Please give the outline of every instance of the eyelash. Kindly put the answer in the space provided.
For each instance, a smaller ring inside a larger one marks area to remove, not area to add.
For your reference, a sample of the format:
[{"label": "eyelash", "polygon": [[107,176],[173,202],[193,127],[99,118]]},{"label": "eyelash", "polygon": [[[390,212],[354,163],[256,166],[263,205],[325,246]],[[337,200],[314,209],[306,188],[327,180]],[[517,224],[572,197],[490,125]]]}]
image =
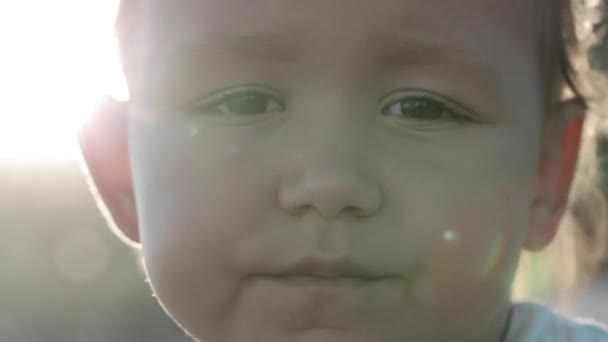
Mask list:
[{"label": "eyelash", "polygon": [[250,86],[241,86],[220,91],[213,94],[195,105],[197,112],[211,112],[218,111],[225,115],[247,115],[245,114],[233,113],[223,110],[218,110],[218,107],[228,100],[242,98],[246,96],[263,96],[273,100],[279,106],[275,111],[285,111],[285,104],[281,101],[277,99],[279,96],[278,92],[272,90],[266,87],[252,85]]},{"label": "eyelash", "polygon": [[[443,116],[448,116],[449,120],[458,124],[470,123],[474,121],[473,117],[468,109],[467,109],[453,101],[445,99],[445,98],[422,91],[414,90],[401,89],[392,92],[382,98],[379,102],[387,102],[386,99],[389,99],[388,104],[382,106],[382,115],[391,115],[386,112],[396,105],[405,101],[419,101],[421,100],[430,105],[439,106]],[[428,122],[442,121],[446,120],[425,120],[402,117],[401,120],[430,121]],[[394,100],[390,99],[397,98]]]},{"label": "eyelash", "polygon": [[[441,112],[442,119],[429,120],[406,117],[401,117],[398,119],[422,122],[435,122],[448,120],[453,123],[462,124],[473,122],[474,120],[467,109],[454,102],[426,92],[415,90],[400,89],[392,92],[380,99],[379,103],[387,102],[386,99],[389,99],[388,103],[382,107],[381,111],[383,115],[390,116],[390,109],[405,101],[424,101],[424,104],[437,107]],[[250,86],[241,86],[220,91],[206,98],[195,105],[196,112],[201,112],[205,113],[214,112],[219,112],[223,115],[246,116],[262,115],[260,114],[253,114],[233,113],[225,109],[217,109],[228,100],[243,98],[247,96],[262,96],[267,98],[267,101],[273,101],[275,107],[272,112],[280,112],[285,111],[286,105],[279,98],[279,93],[267,87],[252,85]],[[444,118],[447,114],[448,118]]]}]

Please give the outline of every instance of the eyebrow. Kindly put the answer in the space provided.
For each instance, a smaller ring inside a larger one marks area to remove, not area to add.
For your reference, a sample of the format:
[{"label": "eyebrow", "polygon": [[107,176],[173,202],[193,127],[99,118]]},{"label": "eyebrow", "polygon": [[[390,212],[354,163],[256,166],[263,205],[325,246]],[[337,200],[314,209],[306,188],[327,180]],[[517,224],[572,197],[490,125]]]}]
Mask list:
[{"label": "eyebrow", "polygon": [[387,64],[424,64],[430,61],[440,61],[449,63],[455,61],[459,62],[462,61],[472,62],[472,55],[457,45],[443,44],[435,44],[420,40],[404,39],[383,37],[371,40],[369,47],[374,53],[378,59]]},{"label": "eyebrow", "polygon": [[[462,73],[467,73],[470,77],[487,83],[496,82],[497,72],[496,66],[489,62],[487,57],[477,55],[456,44],[448,42],[432,42],[411,37],[403,37],[396,33],[385,35],[372,35],[363,43],[366,51],[371,58],[385,67],[406,68],[444,66],[458,70]],[[224,53],[219,55],[223,59],[226,53],[245,59],[252,59],[264,62],[291,62],[301,58],[305,48],[303,38],[295,32],[286,33],[268,32],[251,32],[249,33],[207,33],[194,42],[172,48],[161,62],[173,70],[198,64],[203,58],[215,53]]]},{"label": "eyebrow", "polygon": [[386,66],[402,67],[403,66],[424,66],[443,65],[460,69],[464,72],[470,72],[472,76],[483,79],[489,82],[496,81],[496,75],[497,71],[496,66],[489,62],[488,56],[480,56],[453,43],[439,42],[432,42],[420,40],[396,37],[383,36],[370,40],[369,48],[373,53],[377,61]]},{"label": "eyebrow", "polygon": [[267,61],[288,61],[297,59],[302,51],[300,41],[295,35],[265,32],[265,33],[212,34],[207,34],[202,37],[195,43],[181,46],[169,53],[169,61],[176,61],[189,60],[199,57],[212,51],[224,52],[247,59],[253,59]]},{"label": "eyebrow", "polygon": [[[212,48],[244,57],[279,61],[296,59],[303,51],[302,40],[297,32],[284,33],[268,32],[250,32],[248,33],[233,33],[229,34],[215,33],[208,33],[202,36],[194,43],[180,46],[170,53],[171,58],[177,57],[198,55],[203,52],[207,52]],[[432,43],[425,40],[416,39],[409,37],[400,37],[397,33],[388,35],[374,35],[368,38],[367,47],[383,62],[390,64],[419,64],[425,61],[440,61],[445,62],[471,60],[471,54],[454,43]]]}]

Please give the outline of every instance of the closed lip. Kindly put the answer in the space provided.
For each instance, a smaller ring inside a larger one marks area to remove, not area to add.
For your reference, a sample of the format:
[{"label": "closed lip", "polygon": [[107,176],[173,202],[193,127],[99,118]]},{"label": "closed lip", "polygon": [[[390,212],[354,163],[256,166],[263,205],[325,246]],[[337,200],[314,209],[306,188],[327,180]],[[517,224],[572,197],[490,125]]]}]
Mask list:
[{"label": "closed lip", "polygon": [[319,278],[328,280],[349,279],[355,280],[374,281],[397,277],[397,275],[376,270],[357,262],[352,258],[345,257],[335,258],[325,258],[313,256],[300,257],[280,267],[276,271],[267,276],[282,278],[296,278],[300,279],[307,278]]}]

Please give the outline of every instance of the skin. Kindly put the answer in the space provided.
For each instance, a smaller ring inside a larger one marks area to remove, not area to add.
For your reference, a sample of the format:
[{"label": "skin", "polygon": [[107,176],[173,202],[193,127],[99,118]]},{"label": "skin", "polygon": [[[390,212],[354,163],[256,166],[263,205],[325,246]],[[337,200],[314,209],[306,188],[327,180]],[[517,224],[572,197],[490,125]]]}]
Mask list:
[{"label": "skin", "polygon": [[[580,104],[554,102],[547,108],[541,99],[540,69],[537,56],[539,39],[532,0],[501,1],[384,0],[347,2],[264,0],[147,0],[134,52],[126,63],[132,97],[129,105],[108,107],[83,130],[81,144],[90,174],[121,234],[142,249],[149,281],[163,308],[188,332],[204,342],[281,341],[308,342],[499,341],[508,323],[510,285],[522,248],[538,250],[551,241],[564,208],[576,158],[582,121]],[[390,279],[355,288],[289,286],[265,276],[304,256],[349,258]],[[268,111],[245,114],[231,113],[239,96],[209,103],[210,95],[233,87],[248,86]],[[434,110],[448,114],[435,117],[394,104],[436,104]],[[420,94],[429,94],[433,100],[420,99]]]}]

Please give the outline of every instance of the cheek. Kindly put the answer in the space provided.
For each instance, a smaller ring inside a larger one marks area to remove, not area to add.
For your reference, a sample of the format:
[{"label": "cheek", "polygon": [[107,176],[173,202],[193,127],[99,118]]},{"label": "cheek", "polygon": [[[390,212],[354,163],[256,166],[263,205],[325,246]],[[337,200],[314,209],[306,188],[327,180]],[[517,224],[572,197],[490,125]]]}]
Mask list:
[{"label": "cheek", "polygon": [[[384,187],[390,189],[387,210],[398,214],[399,226],[404,227],[402,232],[405,249],[416,250],[423,263],[415,289],[415,296],[419,301],[421,315],[428,315],[429,320],[439,317],[455,325],[448,330],[466,326],[474,326],[498,308],[499,301],[505,301],[529,220],[530,206],[535,184],[536,153],[531,140],[523,139],[505,128],[502,134],[495,132],[485,135],[471,134],[468,139],[475,140],[459,145],[423,146],[420,151],[406,151],[408,160],[397,161],[384,176],[393,185]],[[399,177],[393,176],[395,170],[400,170]],[[392,155],[399,155],[396,150]]]},{"label": "cheek", "polygon": [[[502,198],[515,195],[511,189],[502,191],[495,189],[486,195],[482,193],[472,193],[459,197],[458,201],[454,200],[438,218],[445,229],[437,231],[429,242],[427,272],[428,278],[423,281],[418,288],[420,297],[433,312],[438,312],[447,317],[466,320],[477,319],[478,315],[492,311],[490,308],[506,298],[521,247],[527,221],[527,208],[523,205],[510,203]],[[525,203],[527,199],[520,196],[513,198]],[[455,322],[456,326],[463,324]]]},{"label": "cheek", "polygon": [[249,153],[239,153],[234,145],[224,147],[213,143],[212,136],[208,136],[210,144],[196,144],[189,138],[170,130],[144,136],[138,144],[134,170],[140,219],[141,238],[148,276],[158,298],[169,313],[188,330],[210,334],[221,330],[221,323],[227,322],[244,273],[240,260],[248,258],[243,253],[255,240],[261,230],[268,226],[265,221],[273,196],[267,164],[259,161],[263,157]]}]

